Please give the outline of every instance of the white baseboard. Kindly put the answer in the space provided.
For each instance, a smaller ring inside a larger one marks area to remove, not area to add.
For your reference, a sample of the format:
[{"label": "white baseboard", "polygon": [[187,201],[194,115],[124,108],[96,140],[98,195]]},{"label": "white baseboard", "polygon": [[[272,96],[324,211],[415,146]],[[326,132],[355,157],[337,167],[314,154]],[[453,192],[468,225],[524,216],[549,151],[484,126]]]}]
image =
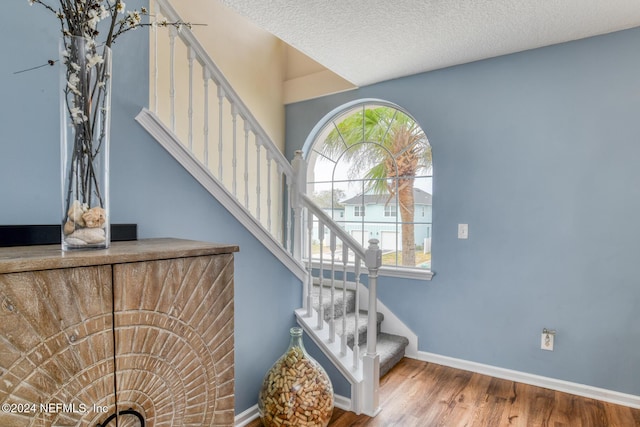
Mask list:
[{"label": "white baseboard", "polygon": [[615,404],[636,408],[640,408],[640,396],[623,393],[572,382],[507,369],[464,360],[421,351],[418,351],[416,355],[411,358],[437,364],[508,380],[545,388],[599,400]]},{"label": "white baseboard", "polygon": [[255,419],[259,418],[258,405],[256,404],[239,414],[235,416],[234,425],[236,427],[241,427],[245,426]]},{"label": "white baseboard", "polygon": [[352,411],[351,400],[352,399],[339,395],[334,395],[334,407],[341,409],[345,411]]},{"label": "white baseboard", "polygon": [[[239,414],[235,416],[234,425],[236,427],[243,427],[247,425],[252,421],[259,418],[258,406],[256,404]],[[339,395],[334,395],[334,407],[347,411],[351,411],[351,401],[349,398]]]}]

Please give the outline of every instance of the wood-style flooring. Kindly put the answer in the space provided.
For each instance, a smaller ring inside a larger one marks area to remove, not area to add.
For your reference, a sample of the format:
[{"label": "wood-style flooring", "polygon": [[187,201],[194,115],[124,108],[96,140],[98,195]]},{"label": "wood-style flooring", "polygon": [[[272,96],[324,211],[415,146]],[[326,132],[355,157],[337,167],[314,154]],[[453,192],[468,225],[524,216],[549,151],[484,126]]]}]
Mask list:
[{"label": "wood-style flooring", "polygon": [[[640,410],[524,384],[425,362],[405,358],[381,379],[380,396],[381,411],[375,418],[335,409],[329,427],[365,426],[370,427],[502,427],[640,427]],[[250,423],[247,427],[262,427],[259,419]]]}]

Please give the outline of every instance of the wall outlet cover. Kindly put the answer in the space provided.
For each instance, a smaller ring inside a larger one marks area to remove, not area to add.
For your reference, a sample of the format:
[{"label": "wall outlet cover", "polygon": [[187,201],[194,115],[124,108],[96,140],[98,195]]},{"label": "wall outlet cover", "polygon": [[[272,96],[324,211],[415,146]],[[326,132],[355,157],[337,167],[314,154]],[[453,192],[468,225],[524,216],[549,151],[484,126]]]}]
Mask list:
[{"label": "wall outlet cover", "polygon": [[553,351],[554,345],[554,339],[555,335],[553,334],[542,333],[541,336],[541,349],[544,350]]}]

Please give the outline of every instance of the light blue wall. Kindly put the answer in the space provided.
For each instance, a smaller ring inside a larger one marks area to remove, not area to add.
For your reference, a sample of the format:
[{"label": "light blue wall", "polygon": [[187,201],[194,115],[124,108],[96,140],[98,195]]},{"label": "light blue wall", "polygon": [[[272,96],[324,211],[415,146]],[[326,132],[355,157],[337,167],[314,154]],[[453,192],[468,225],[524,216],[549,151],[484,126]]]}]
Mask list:
[{"label": "light blue wall", "polygon": [[[114,47],[111,183],[112,219],[114,223],[138,223],[140,237],[176,237],[207,241],[238,244],[241,250],[236,256],[235,310],[236,340],[236,409],[238,413],[255,404],[263,375],[288,346],[290,326],[294,324],[293,310],[301,300],[301,287],[291,274],[224,209],[203,190],[133,119],[148,102],[148,32],[138,30],[125,35]],[[57,57],[58,22],[38,5],[29,7],[26,0],[5,2],[0,19],[0,51],[3,55],[0,67],[0,224],[56,224],[60,219],[58,76],[57,66],[15,75],[14,71],[40,64]],[[126,5],[132,8],[147,3],[129,0]]]},{"label": "light blue wall", "polygon": [[[359,90],[290,105],[287,109],[287,157],[301,147],[315,124],[330,110],[358,98],[380,98],[399,104],[416,118],[431,142],[434,157],[433,266],[436,276],[429,282],[380,278],[380,299],[419,336],[419,350],[505,368],[640,395],[640,283],[637,266],[640,253],[640,166],[640,28],[613,34],[497,58],[377,84]],[[540,351],[540,334],[544,327],[557,329],[555,352]],[[469,240],[457,240],[457,223],[469,223]]]}]

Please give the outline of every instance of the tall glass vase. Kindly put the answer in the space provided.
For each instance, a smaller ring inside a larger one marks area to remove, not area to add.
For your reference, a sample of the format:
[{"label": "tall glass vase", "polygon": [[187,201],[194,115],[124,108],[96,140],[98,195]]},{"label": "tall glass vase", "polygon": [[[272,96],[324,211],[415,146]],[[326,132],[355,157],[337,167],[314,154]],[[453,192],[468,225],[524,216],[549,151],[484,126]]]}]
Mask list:
[{"label": "tall glass vase", "polygon": [[96,46],[94,42],[81,37],[65,37],[60,41],[61,137],[62,231],[62,250],[97,248],[108,248],[110,244],[109,188],[110,99],[111,91],[111,50],[105,46]]}]

